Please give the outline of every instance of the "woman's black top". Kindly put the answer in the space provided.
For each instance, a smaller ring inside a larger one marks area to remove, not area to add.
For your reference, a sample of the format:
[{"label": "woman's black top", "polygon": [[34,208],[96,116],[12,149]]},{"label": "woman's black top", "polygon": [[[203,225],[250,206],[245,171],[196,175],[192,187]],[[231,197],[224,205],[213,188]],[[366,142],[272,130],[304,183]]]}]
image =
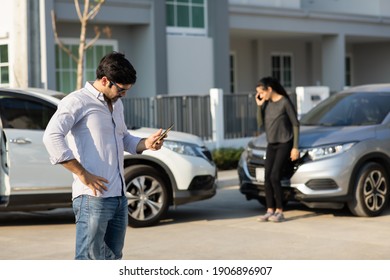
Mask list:
[{"label": "woman's black top", "polygon": [[267,101],[263,104],[262,108],[262,118],[264,121],[264,126],[268,143],[285,143],[293,139],[293,147],[298,149],[299,137],[299,123],[296,112],[290,100],[283,96],[281,99],[275,102]]}]

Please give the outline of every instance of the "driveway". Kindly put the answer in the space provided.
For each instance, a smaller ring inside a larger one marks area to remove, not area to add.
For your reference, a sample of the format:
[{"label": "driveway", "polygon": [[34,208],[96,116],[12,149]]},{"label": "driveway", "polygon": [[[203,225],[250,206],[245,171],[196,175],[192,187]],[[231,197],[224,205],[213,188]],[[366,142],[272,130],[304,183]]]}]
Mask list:
[{"label": "driveway", "polygon": [[[278,224],[257,222],[256,218],[266,210],[255,201],[248,201],[239,193],[238,186],[226,184],[219,188],[215,198],[181,206],[175,209],[171,208],[166,219],[157,226],[146,228],[128,228],[124,253],[124,259],[133,260],[333,260],[390,260],[390,244],[388,240],[388,226],[390,222],[390,210],[388,209],[382,216],[374,218],[354,218],[348,211],[338,210],[311,210],[299,204],[289,204],[285,213],[287,221]],[[75,237],[75,229],[72,209],[57,209],[52,211],[0,213],[0,259],[5,260],[62,260],[73,259]],[[233,178],[231,182],[235,183],[233,171]]]}]

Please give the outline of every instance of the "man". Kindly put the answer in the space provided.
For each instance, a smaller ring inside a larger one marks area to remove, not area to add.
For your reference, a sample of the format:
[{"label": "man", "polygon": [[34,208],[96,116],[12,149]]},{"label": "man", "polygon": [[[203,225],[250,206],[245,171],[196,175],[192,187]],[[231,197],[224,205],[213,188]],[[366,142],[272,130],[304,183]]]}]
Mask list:
[{"label": "man", "polygon": [[123,174],[124,151],[134,154],[141,153],[146,149],[159,150],[164,140],[156,141],[161,133],[161,129],[147,138],[143,139],[130,135],[124,122],[123,105],[121,99],[136,81],[136,71],[122,53],[113,52],[102,58],[96,72],[96,79],[93,83],[87,82],[84,88],[71,93],[61,100],[56,112],[51,119],[46,129],[43,140],[53,164],[61,164],[73,173],[72,197],[76,223],[76,259],[121,259],[128,219],[127,204],[125,193],[125,182]]}]

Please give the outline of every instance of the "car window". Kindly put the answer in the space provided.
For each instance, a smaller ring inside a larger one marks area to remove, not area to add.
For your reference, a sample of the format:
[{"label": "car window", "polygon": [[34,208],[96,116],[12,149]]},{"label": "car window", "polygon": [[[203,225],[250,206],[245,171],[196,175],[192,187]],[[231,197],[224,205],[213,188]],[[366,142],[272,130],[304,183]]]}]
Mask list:
[{"label": "car window", "polygon": [[33,99],[35,98],[25,98],[21,96],[17,95],[16,96],[10,95],[4,95],[0,97],[0,107],[1,117],[3,128],[27,129],[40,130],[44,130],[46,127],[51,117],[54,113],[56,109],[55,107],[45,103]]},{"label": "car window", "polygon": [[301,125],[343,126],[355,126],[380,124],[390,111],[390,94],[386,93],[359,93],[337,94],[332,96],[307,113],[301,120]]}]

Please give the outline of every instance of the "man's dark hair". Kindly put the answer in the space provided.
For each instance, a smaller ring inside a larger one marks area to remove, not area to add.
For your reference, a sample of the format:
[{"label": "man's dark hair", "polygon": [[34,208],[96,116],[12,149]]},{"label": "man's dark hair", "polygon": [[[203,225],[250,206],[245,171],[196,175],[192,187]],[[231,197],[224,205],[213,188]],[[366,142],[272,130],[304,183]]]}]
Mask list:
[{"label": "man's dark hair", "polygon": [[131,63],[126,59],[124,54],[117,52],[113,52],[104,56],[101,60],[96,70],[96,78],[101,80],[105,75],[108,79],[110,81],[121,84],[134,84],[136,81],[136,71]]}]

